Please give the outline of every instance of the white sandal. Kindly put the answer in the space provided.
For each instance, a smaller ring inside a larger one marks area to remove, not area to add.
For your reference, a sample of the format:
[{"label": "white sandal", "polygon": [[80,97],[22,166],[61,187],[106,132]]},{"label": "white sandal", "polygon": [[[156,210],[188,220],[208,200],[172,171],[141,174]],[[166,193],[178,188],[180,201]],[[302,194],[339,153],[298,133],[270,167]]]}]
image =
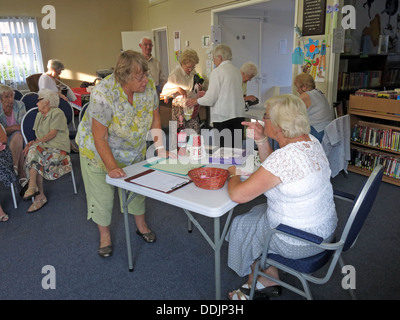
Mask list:
[{"label": "white sandal", "polygon": [[230,300],[249,300],[249,296],[245,295],[240,289],[238,289],[234,291],[233,292],[232,298],[231,296],[228,296]]},{"label": "white sandal", "polygon": [[0,222],[7,222],[9,220],[9,216],[7,214],[3,214],[5,215],[0,216]]}]

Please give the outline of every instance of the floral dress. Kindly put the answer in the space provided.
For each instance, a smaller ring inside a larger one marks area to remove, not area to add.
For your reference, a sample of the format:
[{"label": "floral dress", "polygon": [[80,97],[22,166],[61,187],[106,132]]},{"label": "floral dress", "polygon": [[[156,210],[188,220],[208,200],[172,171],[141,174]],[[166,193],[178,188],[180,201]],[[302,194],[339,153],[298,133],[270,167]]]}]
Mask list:
[{"label": "floral dress", "polygon": [[70,145],[68,125],[64,114],[62,110],[58,108],[52,108],[45,117],[40,113],[37,114],[33,128],[37,137],[40,138],[44,136],[52,129],[57,129],[57,134],[55,138],[44,143],[33,144],[30,148],[27,155],[25,163],[27,173],[29,173],[29,169],[33,168],[47,180],[54,180],[72,171],[72,167],[71,160],[68,154],[70,151]]},{"label": "floral dress", "polygon": [[[11,183],[15,182],[16,178],[13,166],[12,156],[10,151],[8,147],[3,144],[0,144],[0,180],[4,185],[6,188],[10,187]],[[0,130],[2,130],[1,126]]]},{"label": "floral dress", "polygon": [[80,149],[80,156],[86,157],[93,166],[106,170],[105,166],[100,157],[95,146],[91,129],[92,127],[92,119],[96,120],[101,124],[108,128],[108,144],[117,163],[121,168],[141,161],[145,159],[146,151],[146,141],[153,122],[153,111],[159,106],[159,101],[153,80],[150,77],[144,92],[135,92],[133,96],[133,104],[130,104],[127,97],[119,83],[115,81],[114,75],[112,74],[101,81],[94,89],[91,94],[91,99],[88,107],[79,125],[76,141]]}]

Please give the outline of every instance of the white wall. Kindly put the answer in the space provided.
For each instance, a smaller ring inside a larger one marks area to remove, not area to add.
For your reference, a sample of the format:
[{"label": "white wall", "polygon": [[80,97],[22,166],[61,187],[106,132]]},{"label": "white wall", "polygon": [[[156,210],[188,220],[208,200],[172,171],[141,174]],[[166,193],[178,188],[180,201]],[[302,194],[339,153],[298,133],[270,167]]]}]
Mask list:
[{"label": "white wall", "polygon": [[[261,79],[260,88],[261,95],[259,98],[261,103],[273,96],[280,93],[278,88],[282,88],[281,93],[286,93],[291,92],[292,79],[292,61],[293,43],[295,19],[295,6],[293,1],[289,0],[275,0],[258,5],[256,9],[252,6],[221,12],[218,14],[248,17],[250,16],[257,17],[261,17],[263,21],[261,34],[262,40],[260,75]],[[279,53],[279,40],[287,40],[286,54]],[[279,10],[280,6],[284,10]]]},{"label": "white wall", "polygon": [[[291,86],[292,82],[292,54],[293,50],[294,22],[294,7],[293,12],[285,11],[269,11],[263,24],[262,41],[263,47],[262,51],[261,68],[261,72],[265,77],[264,81],[261,85],[262,96],[260,100],[265,101],[274,94],[273,87],[284,87]],[[287,44],[286,54],[281,54],[279,51],[279,40],[285,39]]]}]

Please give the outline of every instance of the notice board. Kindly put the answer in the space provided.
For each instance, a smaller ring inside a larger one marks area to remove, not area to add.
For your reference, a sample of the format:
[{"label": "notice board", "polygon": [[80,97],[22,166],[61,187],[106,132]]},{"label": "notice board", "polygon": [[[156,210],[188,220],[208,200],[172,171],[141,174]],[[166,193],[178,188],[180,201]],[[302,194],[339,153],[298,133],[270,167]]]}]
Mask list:
[{"label": "notice board", "polygon": [[305,36],[320,35],[325,33],[325,28],[326,6],[326,0],[304,0],[303,13],[303,22],[302,35]]}]

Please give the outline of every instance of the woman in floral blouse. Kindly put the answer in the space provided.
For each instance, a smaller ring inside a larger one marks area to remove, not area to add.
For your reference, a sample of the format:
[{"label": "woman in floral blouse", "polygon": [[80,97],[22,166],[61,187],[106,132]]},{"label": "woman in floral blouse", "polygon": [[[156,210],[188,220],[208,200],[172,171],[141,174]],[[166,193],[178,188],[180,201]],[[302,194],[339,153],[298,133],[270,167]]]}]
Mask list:
[{"label": "woman in floral blouse", "polygon": [[[146,138],[149,131],[151,131],[158,156],[168,156],[161,138],[161,122],[158,108],[159,102],[153,80],[147,75],[148,67],[147,62],[141,54],[130,49],[121,53],[117,61],[114,73],[104,79],[92,90],[90,103],[79,126],[76,141],[79,147],[82,174],[87,198],[88,214],[88,219],[92,219],[98,226],[100,234],[100,244],[98,252],[100,256],[105,257],[112,255],[112,244],[110,230],[111,219],[114,200],[114,188],[105,182],[107,173],[111,178],[120,178],[126,176],[122,168],[145,159],[146,151]],[[154,242],[156,238],[155,234],[148,228],[144,215],[145,211],[144,196],[138,195],[129,203],[128,212],[134,215],[138,233],[146,242]]]}]

